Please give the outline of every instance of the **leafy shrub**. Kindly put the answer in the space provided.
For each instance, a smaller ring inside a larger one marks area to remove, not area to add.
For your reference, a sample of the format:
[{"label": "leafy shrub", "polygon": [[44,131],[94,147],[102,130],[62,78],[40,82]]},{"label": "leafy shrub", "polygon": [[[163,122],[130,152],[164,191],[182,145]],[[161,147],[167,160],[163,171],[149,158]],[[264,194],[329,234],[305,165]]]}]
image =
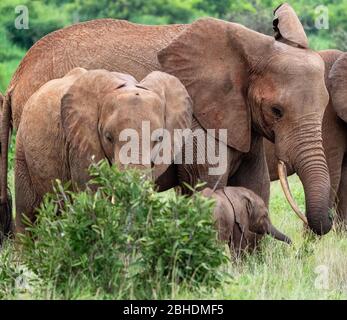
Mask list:
[{"label": "leafy shrub", "polygon": [[[202,284],[216,287],[222,280],[221,265],[227,261],[223,246],[217,241],[216,232],[212,224],[211,208],[214,202],[197,195],[189,198],[181,196],[165,197],[156,193],[151,182],[146,179],[144,174],[135,170],[120,171],[114,167],[110,167],[105,161],[90,168],[93,179],[85,191],[77,193],[71,192],[58,183],[54,194],[46,197],[43,204],[39,210],[38,219],[35,225],[29,228],[31,236],[22,236],[24,258],[29,268],[47,283],[54,283],[58,293],[69,299],[69,288],[82,283],[96,293],[119,298],[156,298],[166,296],[175,290],[175,284],[184,284],[190,287],[197,287]],[[99,186],[94,193],[95,185]]]},{"label": "leafy shrub", "polygon": [[17,292],[16,285],[16,280],[20,277],[21,273],[18,262],[18,259],[14,250],[9,241],[4,243],[0,250],[0,300],[6,298],[14,296]]},{"label": "leafy shrub", "polygon": [[11,251],[9,251],[5,246],[1,248],[0,255],[0,299],[2,299],[6,296],[11,296],[14,292],[16,273],[16,271],[12,264],[12,262]]}]

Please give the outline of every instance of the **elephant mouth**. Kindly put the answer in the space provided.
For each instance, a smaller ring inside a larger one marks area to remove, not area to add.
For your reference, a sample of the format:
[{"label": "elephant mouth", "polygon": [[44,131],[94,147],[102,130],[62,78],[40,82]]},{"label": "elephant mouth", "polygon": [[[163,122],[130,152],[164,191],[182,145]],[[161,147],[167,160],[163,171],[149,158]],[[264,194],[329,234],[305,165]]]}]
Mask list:
[{"label": "elephant mouth", "polygon": [[293,210],[299,218],[303,221],[305,225],[308,225],[308,221],[305,215],[302,213],[293,197],[290,189],[288,180],[287,175],[287,171],[285,163],[281,160],[279,160],[278,163],[278,174],[281,186],[285,196],[288,202]]}]

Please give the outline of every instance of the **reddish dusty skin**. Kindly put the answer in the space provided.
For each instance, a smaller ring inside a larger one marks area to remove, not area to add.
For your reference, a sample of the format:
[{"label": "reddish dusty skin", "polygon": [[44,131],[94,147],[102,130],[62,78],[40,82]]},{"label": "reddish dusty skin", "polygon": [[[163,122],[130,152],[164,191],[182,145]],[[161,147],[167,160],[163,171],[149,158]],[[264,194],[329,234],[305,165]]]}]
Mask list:
[{"label": "reddish dusty skin", "polygon": [[[30,98],[24,108],[16,142],[15,175],[17,231],[23,233],[22,214],[34,221],[37,207],[45,194],[52,191],[52,182],[58,179],[64,182],[71,180],[74,187],[82,190],[90,178],[87,171],[92,161],[97,162],[105,158],[123,168],[119,158],[120,150],[127,141],[119,141],[116,137],[125,129],[137,130],[141,142],[141,126],[143,121],[151,122],[150,135],[154,130],[165,128],[173,136],[174,130],[190,127],[192,116],[191,101],[185,88],[176,77],[158,71],[152,72],[139,83],[131,76],[103,70],[88,71],[81,68],[75,68],[62,78],[49,81]],[[153,178],[159,176],[170,164],[153,165]],[[140,169],[145,169],[150,173],[151,165],[133,164],[128,165]],[[150,141],[150,150],[160,147],[161,141]],[[154,155],[149,154],[149,159]]]},{"label": "reddish dusty skin", "polygon": [[[74,67],[82,67],[88,69],[106,69],[131,74],[139,81],[153,70],[160,69],[178,77],[186,87],[193,102],[194,115],[201,128],[228,129],[229,162],[228,177],[223,184],[242,186],[251,189],[268,203],[269,193],[269,179],[261,137],[265,136],[273,139],[282,161],[293,165],[301,177],[305,189],[306,201],[306,212],[310,228],[318,234],[326,234],[331,228],[331,222],[328,217],[330,182],[320,136],[320,120],[329,97],[324,82],[324,63],[319,55],[307,48],[307,38],[293,10],[286,5],[277,9],[276,39],[256,32],[237,24],[210,18],[202,18],[189,25],[145,26],[109,19],[91,21],[66,28],[53,33],[40,40],[29,50],[12,79],[3,108],[4,114],[1,127],[1,172],[7,172],[7,144],[11,110],[14,127],[18,127],[23,107],[29,96],[50,79],[61,77]],[[6,174],[1,174],[1,203],[6,203]],[[188,175],[194,178],[200,178],[193,166]],[[215,177],[203,179],[213,188]],[[206,170],[201,175],[206,177]]]}]

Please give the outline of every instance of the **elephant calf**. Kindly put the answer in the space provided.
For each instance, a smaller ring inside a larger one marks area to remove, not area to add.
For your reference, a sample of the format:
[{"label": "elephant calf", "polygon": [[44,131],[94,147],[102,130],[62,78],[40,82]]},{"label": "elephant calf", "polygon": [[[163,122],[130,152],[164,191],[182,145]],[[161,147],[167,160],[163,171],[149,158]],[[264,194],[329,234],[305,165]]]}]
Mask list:
[{"label": "elephant calf", "polygon": [[[154,161],[164,146],[164,139],[159,132],[169,132],[171,137],[176,129],[185,129],[191,127],[192,109],[191,100],[185,88],[177,78],[162,72],[155,71],[146,76],[141,82],[137,82],[132,76],[104,70],[87,70],[80,68],[75,68],[62,78],[49,81],[31,96],[24,108],[17,135],[16,148],[15,172],[16,208],[17,215],[16,222],[17,232],[23,232],[22,214],[25,214],[33,223],[35,219],[35,210],[46,193],[52,191],[52,182],[58,179],[65,181],[71,180],[74,187],[83,188],[89,179],[88,168],[91,163],[106,159],[111,163],[116,163],[121,169],[126,165],[146,169],[153,174],[154,179],[162,175],[174,159],[176,150],[172,148],[167,156],[166,162]],[[121,159],[121,149],[128,146],[129,134],[133,134],[139,148],[135,155],[137,159]],[[147,124],[146,131],[150,139],[143,134],[144,124]]]},{"label": "elephant calf", "polygon": [[209,198],[213,197],[216,201],[214,209],[214,216],[219,235],[219,239],[228,243],[232,255],[239,256],[242,251],[253,251],[256,247],[260,239],[264,234],[268,234],[276,239],[290,244],[291,240],[275,228],[272,224],[269,217],[268,210],[264,202],[260,197],[250,190],[242,187],[226,187],[214,191],[209,188],[205,188],[201,194]]}]

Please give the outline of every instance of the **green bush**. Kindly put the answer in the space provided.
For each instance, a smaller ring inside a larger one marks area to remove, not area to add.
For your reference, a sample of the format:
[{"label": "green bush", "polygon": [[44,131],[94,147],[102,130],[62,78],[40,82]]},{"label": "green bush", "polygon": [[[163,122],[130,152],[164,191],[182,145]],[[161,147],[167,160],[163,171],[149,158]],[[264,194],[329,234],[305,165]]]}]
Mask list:
[{"label": "green bush", "polygon": [[0,255],[0,300],[13,295],[15,291],[15,281],[19,274],[17,271],[15,266],[13,262],[13,252],[9,248],[8,244],[6,242],[2,248],[1,246]]},{"label": "green bush", "polygon": [[[54,283],[57,293],[70,299],[69,292],[77,284],[82,284],[97,294],[106,297],[110,296],[118,298],[154,298],[165,297],[172,293],[178,284],[194,288],[201,285],[216,286],[221,283],[223,273],[220,268],[227,260],[224,248],[217,240],[216,232],[213,226],[211,211],[214,202],[204,198],[197,194],[193,197],[173,196],[164,198],[154,190],[152,183],[146,179],[144,173],[134,170],[122,172],[104,162],[90,168],[93,179],[85,191],[77,193],[70,192],[58,182],[55,193],[46,197],[43,204],[39,210],[38,219],[35,225],[30,227],[30,236],[22,236],[24,260],[29,268],[48,284]],[[92,191],[95,185],[99,186],[96,192]]]}]

